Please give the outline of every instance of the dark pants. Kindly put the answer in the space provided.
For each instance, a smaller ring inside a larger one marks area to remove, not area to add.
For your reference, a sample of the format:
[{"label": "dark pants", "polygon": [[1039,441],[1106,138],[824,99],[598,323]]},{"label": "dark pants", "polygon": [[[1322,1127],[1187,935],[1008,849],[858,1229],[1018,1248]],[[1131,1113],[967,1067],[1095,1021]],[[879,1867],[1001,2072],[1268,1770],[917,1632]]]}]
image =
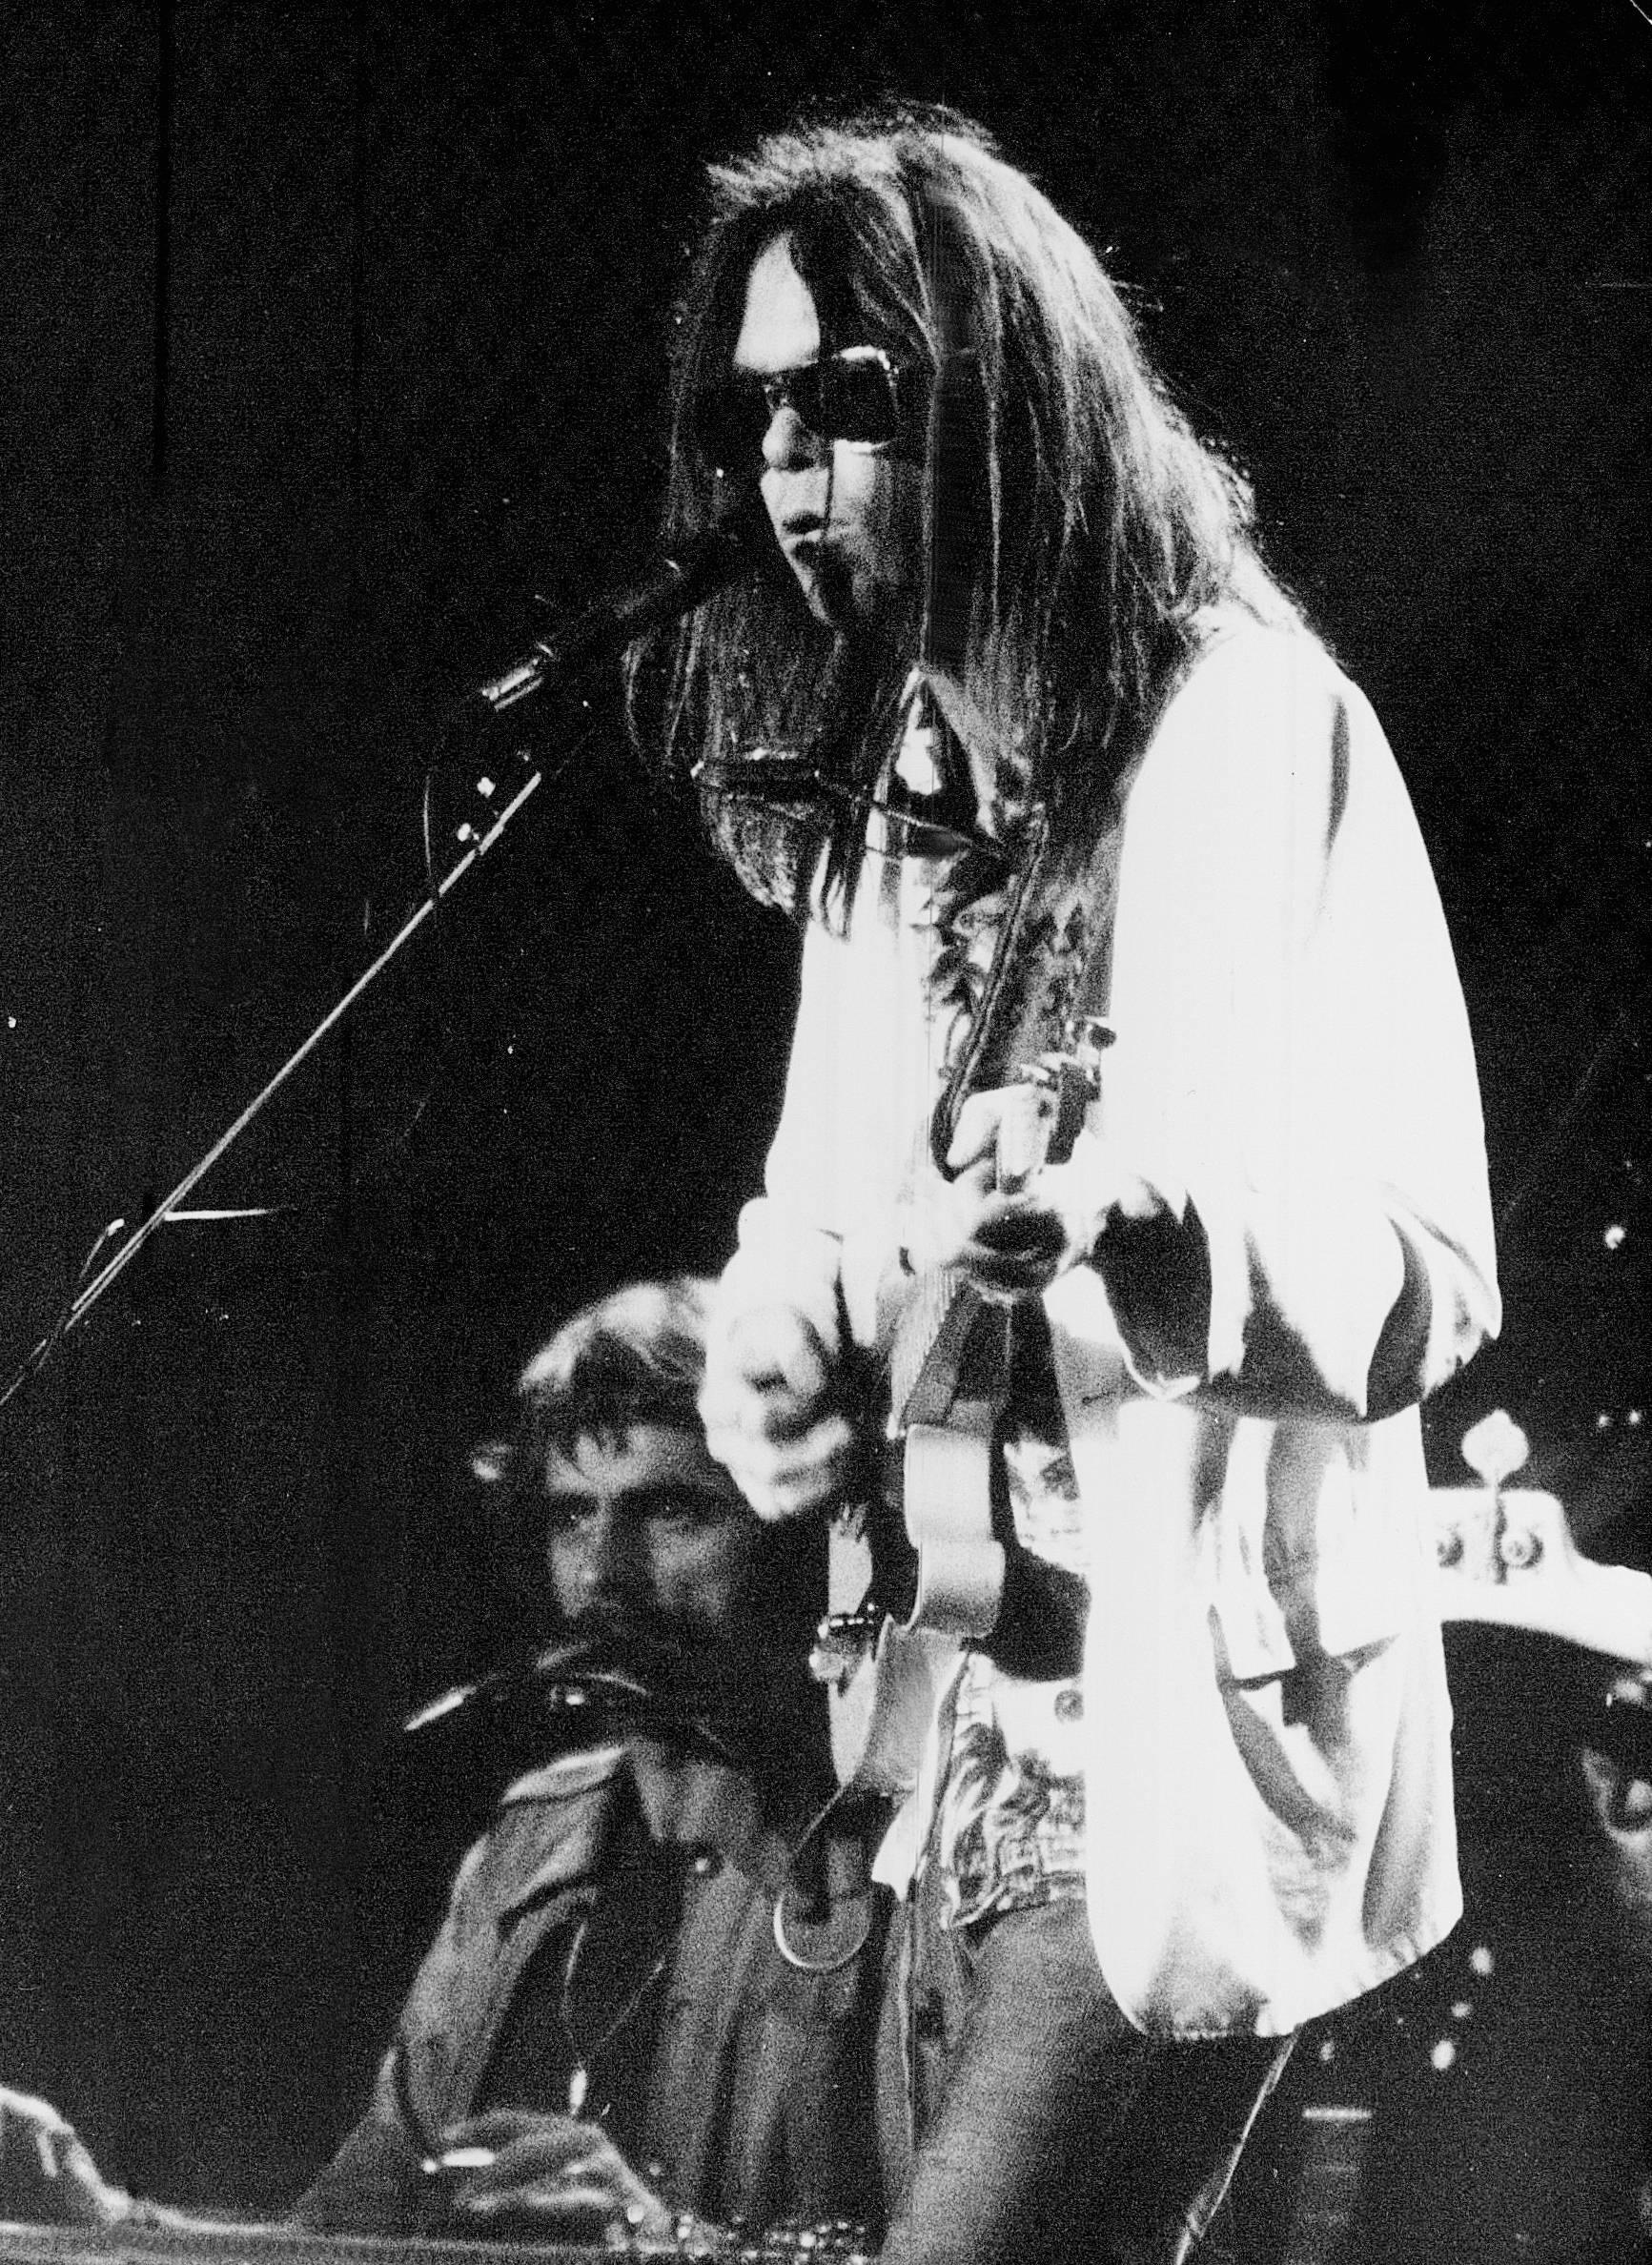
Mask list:
[{"label": "dark pants", "polygon": [[902,1970],[885,1997],[880,2093],[888,2101],[910,2097],[908,2130],[885,2129],[885,2154],[898,2208],[882,2254],[888,2265],[1166,2265],[1193,2255],[1232,2173],[1252,2121],[1283,2067],[1291,2041],[1244,2037],[1190,2043],[1145,2036],[1128,2023],[1100,1977],[1082,1902],[1067,1901],[995,1917],[954,1934],[939,1928],[921,1890],[897,1954]]}]

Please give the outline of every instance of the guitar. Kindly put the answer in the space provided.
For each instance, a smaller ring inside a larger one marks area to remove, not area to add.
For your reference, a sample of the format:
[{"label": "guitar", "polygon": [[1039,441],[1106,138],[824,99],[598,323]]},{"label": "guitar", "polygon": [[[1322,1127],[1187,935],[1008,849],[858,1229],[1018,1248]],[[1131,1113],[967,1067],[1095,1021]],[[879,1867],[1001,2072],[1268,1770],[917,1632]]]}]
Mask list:
[{"label": "guitar", "polygon": [[[1577,1724],[1577,1744],[1614,1751],[1625,1773],[1644,1775],[1652,1749],[1652,1575],[1582,1556],[1560,1502],[1553,1494],[1507,1483],[1527,1460],[1527,1440],[1507,1414],[1499,1409],[1473,1427],[1461,1442],[1463,1456],[1481,1484],[1430,1489],[1441,1622],[1472,1622],[1560,1639],[1601,1661],[1598,1704],[1592,1721]],[[1282,2265],[1335,2265],[1366,2232],[1360,2221],[1368,2154],[1378,2116],[1393,2116],[1392,2096],[1379,2088],[1369,2042],[1362,2050],[1356,2030],[1342,2052],[1335,2022],[1322,2030],[1311,2097],[1297,2110],[1297,2127],[1285,2162],[1294,2168],[1290,2218],[1278,2253]],[[1422,2030],[1436,2072],[1451,2066],[1459,2047],[1452,2028],[1467,2018],[1492,1966],[1492,1950],[1480,1948],[1451,1952],[1459,1998],[1438,2032],[1433,2024]],[[1388,2014],[1390,2067],[1397,2067],[1404,2015]],[[1440,2015],[1452,1993],[1437,1977]]]},{"label": "guitar", "polygon": [[[1008,1398],[1010,1308],[985,1298],[961,1277],[943,1272],[915,1280],[888,1358],[888,1429],[877,1500],[838,1514],[828,1555],[828,1605],[809,1663],[831,1696],[833,1759],[846,1786],[896,1795],[911,1785],[939,1685],[960,1643],[990,1634],[1001,1604],[1007,1560],[993,1522],[994,1439]],[[1000,1191],[1025,1189],[1046,1162],[1064,1162],[1099,1088],[1099,1058],[1114,1034],[1100,1013],[1107,996],[1118,828],[1102,827],[1100,838],[1037,810],[1002,918],[992,966],[930,1135],[938,1162],[967,1094],[994,1089],[1017,1095],[999,1131],[996,1162]],[[939,200],[919,212],[938,351],[929,413],[926,586],[919,673],[957,722],[966,713],[983,561],[992,556],[991,421],[965,256],[954,219]],[[980,744],[990,745],[991,729],[978,718]]]},{"label": "guitar", "polygon": [[1587,1559],[1579,1551],[1560,1501],[1550,1493],[1505,1484],[1527,1459],[1528,1444],[1518,1425],[1500,1409],[1471,1429],[1462,1441],[1463,1456],[1482,1482],[1479,1487],[1431,1488],[1440,1619],[1499,1624],[1558,1637],[1595,1654],[1652,1669],[1652,1575]]},{"label": "guitar", "polygon": [[[985,1296],[961,1274],[940,1268],[915,1277],[888,1357],[888,1414],[874,1500],[846,1506],[834,1517],[828,1561],[828,1611],[818,1629],[809,1667],[829,1691],[834,1759],[841,1781],[859,1789],[896,1796],[910,1787],[937,1686],[961,1643],[991,1634],[1002,1600],[1007,1560],[994,1517],[997,1435],[1007,1406],[1012,1308]],[[1066,1046],[1028,1065],[1010,1088],[997,1136],[995,1173],[1000,1193],[1022,1193],[1045,1165],[1065,1162],[1099,1087],[1100,1058],[1114,1033],[1099,1016],[1069,1025]]]}]

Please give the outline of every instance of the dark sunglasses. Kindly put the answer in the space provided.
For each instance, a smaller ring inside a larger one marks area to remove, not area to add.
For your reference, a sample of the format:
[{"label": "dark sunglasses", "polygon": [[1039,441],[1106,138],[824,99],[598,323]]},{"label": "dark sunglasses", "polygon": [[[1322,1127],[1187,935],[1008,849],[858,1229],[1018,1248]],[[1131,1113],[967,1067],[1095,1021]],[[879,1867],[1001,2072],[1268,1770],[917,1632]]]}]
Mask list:
[{"label": "dark sunglasses", "polygon": [[908,422],[903,396],[908,376],[882,347],[852,344],[803,367],[764,376],[738,372],[702,396],[693,418],[696,441],[704,459],[723,474],[747,474],[761,467],[763,445],[774,418],[783,407],[789,407],[809,435],[823,441],[842,441],[868,448],[887,447],[900,438]]}]

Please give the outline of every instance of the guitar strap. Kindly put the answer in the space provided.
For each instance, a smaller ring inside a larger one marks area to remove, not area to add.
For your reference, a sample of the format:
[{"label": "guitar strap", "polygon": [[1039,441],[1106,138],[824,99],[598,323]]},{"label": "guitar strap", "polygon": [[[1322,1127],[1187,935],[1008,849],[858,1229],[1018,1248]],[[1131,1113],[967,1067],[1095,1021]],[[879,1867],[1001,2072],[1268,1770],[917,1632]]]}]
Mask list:
[{"label": "guitar strap", "polygon": [[[1136,742],[1135,753],[1100,807],[1089,798],[1070,797],[1057,816],[1046,805],[1037,809],[1028,846],[1008,899],[978,1005],[928,1128],[931,1158],[943,1174],[960,1112],[971,1093],[1007,1085],[1023,1068],[1048,1054],[1070,1051],[1085,1018],[1107,1018],[1111,1000],[1114,927],[1122,846],[1126,786],[1183,672],[1177,669],[1164,687]],[[936,1395],[963,1397],[958,1373],[974,1368],[973,1397],[1003,1417],[1018,1338],[1044,1328],[1044,1319],[959,1294],[954,1282],[943,1332],[898,1334],[891,1367],[895,1404],[909,1419],[945,1420]]]},{"label": "guitar strap", "polygon": [[[983,990],[928,1126],[930,1155],[944,1174],[959,1111],[970,1093],[1005,1085],[1043,1055],[1069,1051],[1077,1019],[1105,1012],[1111,978],[1112,937],[1121,826],[1112,807],[1095,835],[1059,829],[1040,810],[1028,851],[1006,899]],[[1012,1309],[983,1299],[960,1276],[942,1274],[924,1279],[894,1336],[889,1357],[890,1401],[902,1426],[961,1422],[970,1434],[992,1431],[1008,1400],[1012,1346]]]},{"label": "guitar strap", "polygon": [[1073,1025],[1086,1016],[1109,1015],[1114,927],[1127,789],[1168,707],[1201,652],[1225,632],[1214,616],[1161,684],[1104,802],[1071,795],[1054,811],[1040,806],[1000,929],[977,1012],[931,1118],[930,1153],[942,1172],[960,1111],[971,1093],[1006,1084],[1021,1066],[1067,1044]]},{"label": "guitar strap", "polygon": [[1008,903],[977,1012],[934,1112],[930,1129],[931,1155],[943,1173],[959,1114],[969,1094],[1007,1083],[1021,1067],[1065,1046],[1078,1018],[1106,1013],[1111,990],[1112,935],[1123,817],[1114,798],[1096,830],[1059,826],[1042,810]]}]

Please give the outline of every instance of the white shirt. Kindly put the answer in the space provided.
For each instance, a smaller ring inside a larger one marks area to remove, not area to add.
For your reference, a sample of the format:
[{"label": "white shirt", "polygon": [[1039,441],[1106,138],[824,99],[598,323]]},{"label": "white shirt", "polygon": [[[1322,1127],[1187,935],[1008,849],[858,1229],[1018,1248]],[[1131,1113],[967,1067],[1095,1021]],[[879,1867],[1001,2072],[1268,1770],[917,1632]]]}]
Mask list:
[{"label": "white shirt", "polygon": [[[1482,1128],[1469,1030],[1438,894],[1399,773],[1370,706],[1309,636],[1228,621],[1186,677],[1125,785],[1110,1013],[1118,1034],[1073,1169],[1100,1176],[1104,1143],[1162,1194],[1182,1271],[1132,1261],[1131,1234],[1098,1215],[1095,1258],[1060,1277],[1046,1301],[1087,1531],[1091,1599],[1083,1725],[1092,1933],[1107,1983],[1132,2021],[1187,2034],[1284,2030],[1368,1988],[1437,1943],[1459,1915],[1443,1661],[1434,1605],[1417,1402],[1454,1372],[1499,1321]],[[785,1107],[761,1199],[744,1213],[724,1310],[783,1295],[827,1332],[871,1342],[876,1292],[903,1240],[903,1207],[936,1074],[923,992],[924,937],[903,914],[900,885],[869,864],[847,936],[810,928]]]}]

